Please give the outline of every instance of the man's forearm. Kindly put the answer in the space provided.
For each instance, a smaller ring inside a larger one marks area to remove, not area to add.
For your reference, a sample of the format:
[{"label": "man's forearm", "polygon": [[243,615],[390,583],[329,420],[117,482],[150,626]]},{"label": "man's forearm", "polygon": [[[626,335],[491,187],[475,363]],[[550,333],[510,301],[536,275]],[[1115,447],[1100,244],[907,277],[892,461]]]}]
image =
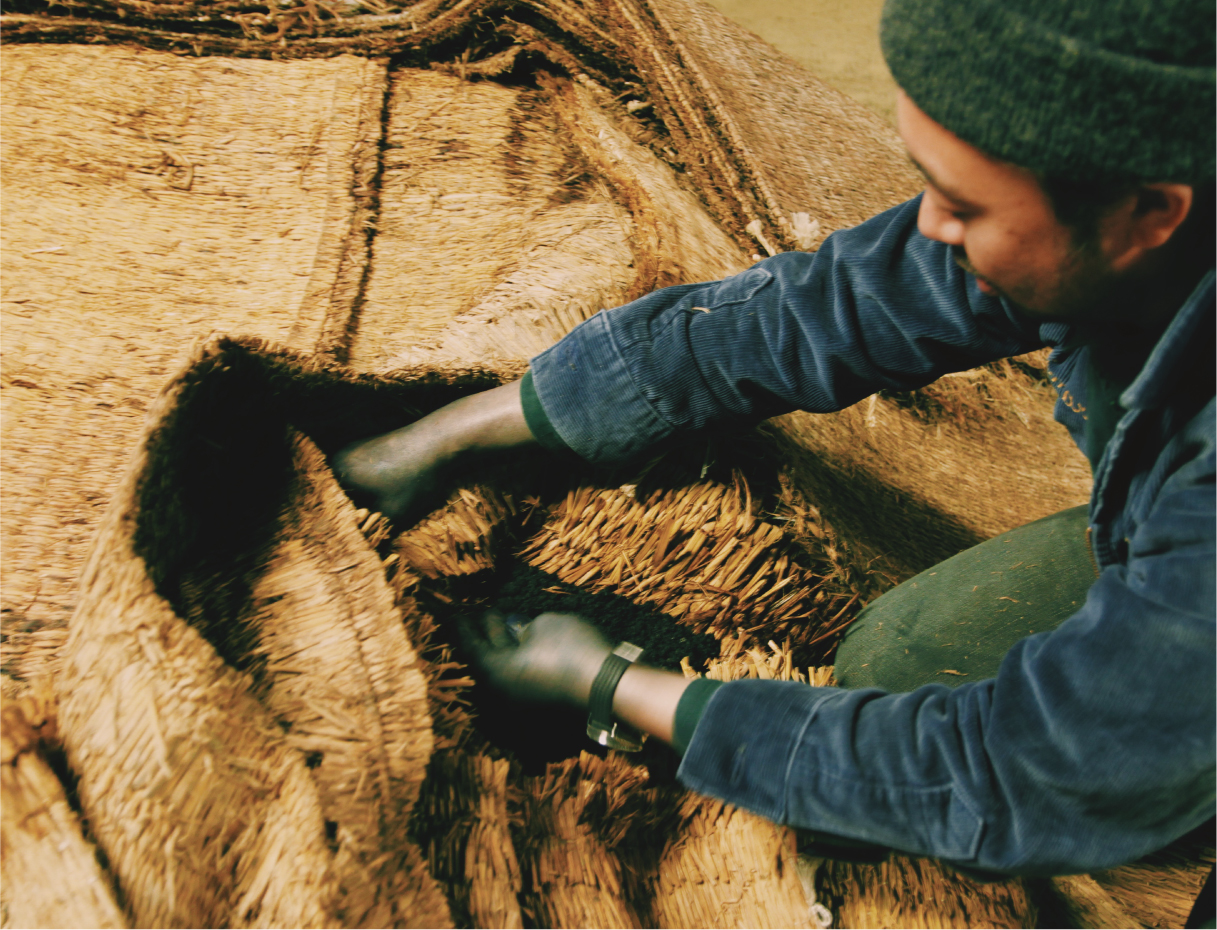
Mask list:
[{"label": "man's forearm", "polygon": [[619,719],[642,731],[672,744],[676,710],[681,698],[691,681],[681,674],[633,664],[625,673],[619,683],[613,698],[613,714]]},{"label": "man's forearm", "polygon": [[351,444],[330,460],[336,475],[348,490],[359,495],[366,504],[394,519],[418,515],[419,506],[430,503],[429,496],[445,468],[467,454],[525,446],[537,442],[525,418],[518,381],[455,401],[400,429]]}]

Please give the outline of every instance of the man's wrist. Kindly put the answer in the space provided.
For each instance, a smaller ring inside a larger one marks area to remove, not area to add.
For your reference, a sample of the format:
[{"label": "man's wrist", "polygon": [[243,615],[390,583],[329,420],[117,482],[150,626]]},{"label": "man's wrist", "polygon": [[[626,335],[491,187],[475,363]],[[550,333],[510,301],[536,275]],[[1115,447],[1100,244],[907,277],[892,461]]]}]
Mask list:
[{"label": "man's wrist", "polygon": [[522,413],[529,430],[539,444],[550,451],[569,452],[569,448],[553,426],[541,403],[535,388],[532,371],[528,370],[519,383],[519,390]]},{"label": "man's wrist", "polygon": [[646,737],[631,726],[618,720],[613,713],[614,694],[623,676],[642,654],[642,649],[628,642],[622,642],[615,647],[603,661],[591,687],[588,706],[587,735],[594,741],[609,748],[624,751],[638,751]]}]

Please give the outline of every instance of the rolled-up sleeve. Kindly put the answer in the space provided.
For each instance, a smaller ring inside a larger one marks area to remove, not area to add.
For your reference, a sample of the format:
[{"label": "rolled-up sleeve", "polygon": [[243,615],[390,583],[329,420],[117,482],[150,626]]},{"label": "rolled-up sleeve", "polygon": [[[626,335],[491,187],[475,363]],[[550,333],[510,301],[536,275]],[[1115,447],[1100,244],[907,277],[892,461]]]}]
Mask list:
[{"label": "rolled-up sleeve", "polygon": [[983,294],[953,260],[948,246],[927,239],[916,230],[919,197],[852,229],[831,235],[817,253],[784,252],[724,281],[666,288],[626,305],[597,314],[531,361],[533,385],[545,415],[565,444],[590,461],[609,462],[632,458],[674,434],[694,433],[712,426],[748,425],[797,408],[820,413],[839,410],[881,389],[910,390],[946,374],[1045,345],[1038,325],[1019,316],[1001,300]]},{"label": "rolled-up sleeve", "polygon": [[771,819],[1000,872],[1034,874],[1082,872],[1130,861],[1162,846],[1213,816],[1217,721],[1214,698],[1217,687],[1212,403],[1196,444],[1205,448],[1166,481],[1152,509],[1130,538],[1128,561],[1105,568],[1079,611],[1054,631],[1024,638],[1007,655],[996,678],[951,689],[933,683],[908,694],[817,688],[789,682],[737,681],[717,689],[700,718],[678,774],[686,786],[758,812]]}]

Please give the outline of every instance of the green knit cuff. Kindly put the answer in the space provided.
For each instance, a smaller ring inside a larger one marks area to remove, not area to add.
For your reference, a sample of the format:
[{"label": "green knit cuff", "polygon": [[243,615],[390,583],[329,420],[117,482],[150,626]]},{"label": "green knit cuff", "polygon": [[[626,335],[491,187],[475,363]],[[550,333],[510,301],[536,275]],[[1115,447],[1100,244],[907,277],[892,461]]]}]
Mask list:
[{"label": "green knit cuff", "polygon": [[528,428],[541,446],[551,451],[560,452],[567,452],[571,451],[552,425],[540,402],[534,386],[532,373],[530,369],[523,377],[520,383],[520,393],[524,416]]},{"label": "green knit cuff", "polygon": [[685,753],[703,713],[714,693],[725,682],[709,679],[699,678],[693,680],[685,689],[678,703],[675,714],[672,745],[682,757]]}]

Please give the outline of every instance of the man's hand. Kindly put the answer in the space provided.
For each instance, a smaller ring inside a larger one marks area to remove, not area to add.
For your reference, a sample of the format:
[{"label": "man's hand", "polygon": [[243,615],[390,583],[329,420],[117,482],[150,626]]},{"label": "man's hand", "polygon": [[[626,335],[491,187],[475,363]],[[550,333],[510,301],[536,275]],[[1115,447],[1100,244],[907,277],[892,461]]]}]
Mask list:
[{"label": "man's hand", "polygon": [[332,457],[331,464],[338,481],[362,504],[392,519],[409,521],[422,515],[435,501],[445,470],[465,454],[521,446],[535,442],[523,414],[518,381],[456,401],[396,431],[352,443]]},{"label": "man's hand", "polygon": [[483,616],[480,624],[468,622],[462,625],[462,638],[473,665],[489,683],[513,699],[534,702],[559,702],[580,706],[587,704],[592,684],[612,647],[594,626],[573,615],[546,613],[522,627],[518,639],[509,631],[504,618],[495,611]]},{"label": "man's hand", "polygon": [[443,431],[436,429],[431,417],[426,417],[393,432],[352,443],[332,457],[331,466],[337,479],[357,502],[394,520],[410,519],[421,515],[420,511],[433,497],[439,483],[439,476],[448,459]]}]

